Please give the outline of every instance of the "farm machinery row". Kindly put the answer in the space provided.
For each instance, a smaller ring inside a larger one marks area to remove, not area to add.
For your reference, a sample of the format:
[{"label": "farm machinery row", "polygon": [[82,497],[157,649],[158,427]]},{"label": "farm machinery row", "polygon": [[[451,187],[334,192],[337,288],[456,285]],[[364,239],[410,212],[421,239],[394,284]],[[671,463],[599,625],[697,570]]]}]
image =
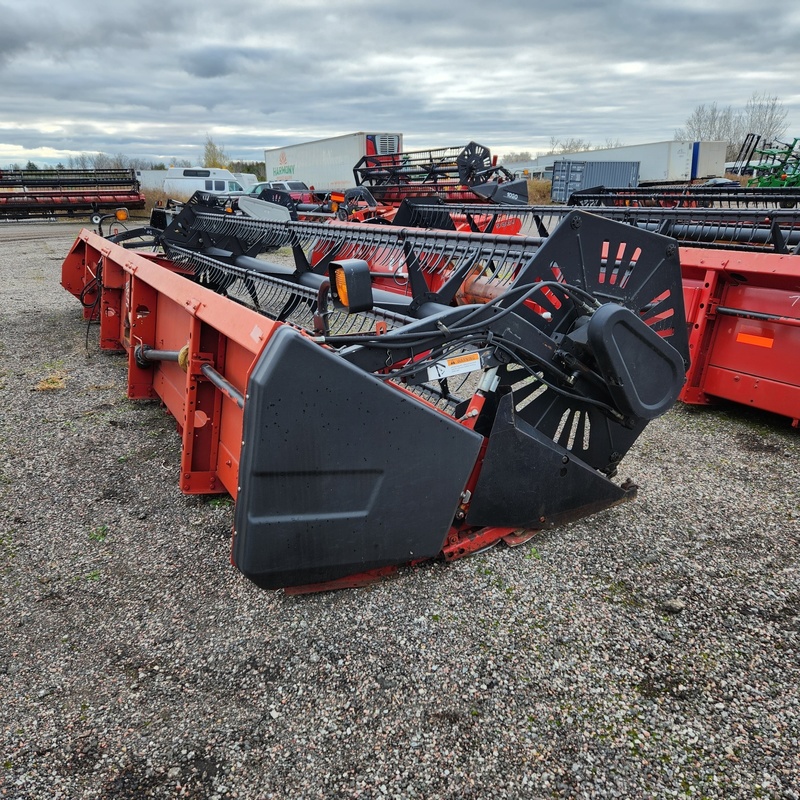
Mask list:
[{"label": "farm machinery row", "polygon": [[653,206],[691,208],[795,208],[800,200],[800,139],[796,138],[789,142],[763,142],[759,134],[747,134],[737,158],[724,178],[713,178],[702,184],[662,185],[653,184],[631,188],[608,188],[601,185],[573,192],[567,204],[585,206]]},{"label": "farm machinery row", "polygon": [[33,170],[10,170],[0,171],[0,218],[21,219],[32,217],[50,217],[63,214],[69,215],[90,213],[96,215],[106,210],[124,207],[131,209],[145,208],[145,199],[133,170],[121,169],[87,170],[37,169]]},{"label": "farm machinery row", "polygon": [[[177,421],[182,440],[180,487],[186,493],[228,492],[235,500],[232,562],[260,587],[296,592],[360,585],[407,565],[438,557],[453,560],[501,541],[517,545],[539,531],[591,514],[634,497],[636,486],[615,480],[621,461],[650,421],[667,411],[682,392],[690,354],[677,244],[669,237],[573,209],[547,237],[344,222],[292,220],[264,201],[228,202],[196,194],[159,236],[160,252],[135,251],[84,229],[63,263],[61,284],[83,302],[85,318],[99,322],[101,347],[126,353],[130,398],[159,398]],[[275,250],[292,254],[280,262]]]},{"label": "farm machinery row", "polygon": [[541,530],[606,509],[635,496],[635,484],[615,481],[621,461],[650,421],[667,411],[677,399],[701,405],[727,399],[788,416],[796,426],[800,417],[800,384],[796,356],[800,342],[800,238],[795,208],[608,205],[590,209],[460,201],[453,192],[377,199],[364,185],[342,195],[338,209],[300,210],[279,193],[223,198],[198,193],[147,229],[156,250],[132,252],[136,231],[107,238],[83,230],[64,263],[61,283],[84,303],[84,316],[100,323],[100,345],[127,354],[130,398],[159,398],[176,419],[182,440],[180,489],[188,493],[228,492],[236,501],[231,561],[260,587],[301,592],[360,585],[430,558],[455,559],[496,543],[519,544]]},{"label": "farm machinery row", "polygon": [[[611,205],[585,209],[603,217],[676,238],[683,246],[713,249],[729,249],[787,254],[800,254],[800,208],[708,208],[704,207],[622,206]],[[531,235],[547,237],[575,207],[561,205],[517,206],[445,203],[434,197],[407,200],[396,210],[385,215],[386,221],[407,226]]]}]

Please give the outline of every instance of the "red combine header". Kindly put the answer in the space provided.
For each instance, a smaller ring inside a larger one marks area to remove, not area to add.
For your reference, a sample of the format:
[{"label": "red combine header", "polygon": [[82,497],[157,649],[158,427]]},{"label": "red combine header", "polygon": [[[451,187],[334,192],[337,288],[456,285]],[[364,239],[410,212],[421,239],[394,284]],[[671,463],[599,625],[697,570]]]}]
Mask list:
[{"label": "red combine header", "polygon": [[681,252],[684,295],[689,326],[689,338],[692,364],[680,399],[690,404],[711,404],[717,399],[724,399],[789,417],[794,427],[800,426],[800,258],[796,255],[741,253],[688,249]]},{"label": "red combine header", "polygon": [[[86,318],[100,321],[100,347],[127,352],[130,398],[159,398],[177,420],[182,439],[181,490],[192,493],[227,492],[236,500],[232,562],[260,587],[298,592],[358,585],[410,564],[437,557],[454,559],[503,540],[515,545],[539,531],[631,499],[636,486],[613,481],[623,458],[650,420],[669,410],[683,387],[689,354],[677,245],[672,239],[575,210],[546,238],[414,229],[382,225],[271,221],[198,195],[177,215],[160,239],[164,255],[136,253],[84,230],[62,265],[62,285],[82,301]],[[485,303],[467,303],[463,286],[468,282],[495,295]],[[291,246],[293,264],[269,261],[270,249]]]},{"label": "red combine header", "polygon": [[509,171],[496,163],[496,157],[492,157],[489,149],[472,141],[462,148],[448,147],[383,155],[366,155],[354,167],[356,185],[367,189],[380,204],[399,205],[404,199],[435,196],[447,202],[491,202],[509,204],[524,204],[528,201],[527,180],[515,179]]},{"label": "red combine header", "polygon": [[91,170],[75,170],[43,169],[39,170],[12,170],[0,171],[0,217],[19,219],[30,217],[96,213],[114,208],[140,209],[145,207],[145,199],[133,170],[119,169]]}]

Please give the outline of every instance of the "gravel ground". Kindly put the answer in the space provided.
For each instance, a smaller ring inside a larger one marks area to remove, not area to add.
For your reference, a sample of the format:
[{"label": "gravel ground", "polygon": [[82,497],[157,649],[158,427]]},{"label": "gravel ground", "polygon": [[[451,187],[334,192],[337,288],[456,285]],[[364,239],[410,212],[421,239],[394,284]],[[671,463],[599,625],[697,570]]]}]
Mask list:
[{"label": "gravel ground", "polygon": [[178,489],[179,440],[173,422],[159,406],[126,400],[124,358],[97,351],[95,327],[87,332],[77,301],[59,286],[60,266],[80,226],[66,223],[0,224],[0,596],[4,632],[0,641],[0,798],[491,798],[614,797],[799,798],[800,785],[799,629],[800,437],[787,420],[728,405],[714,410],[679,407],[650,425],[619,471],[641,486],[637,501],[538,537],[518,549],[498,548],[452,564],[431,563],[369,588],[295,598],[258,590],[229,565],[232,506],[225,500],[182,496]]}]

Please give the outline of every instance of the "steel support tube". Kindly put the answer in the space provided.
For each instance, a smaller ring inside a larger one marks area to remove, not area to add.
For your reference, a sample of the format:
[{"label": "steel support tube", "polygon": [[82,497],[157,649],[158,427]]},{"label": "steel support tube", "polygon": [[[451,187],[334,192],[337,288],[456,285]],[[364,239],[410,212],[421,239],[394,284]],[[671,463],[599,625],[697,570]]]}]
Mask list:
[{"label": "steel support tube", "polygon": [[153,349],[145,345],[137,345],[134,352],[135,357],[137,362],[143,366],[150,362],[163,361],[179,362],[180,351],[169,351]]},{"label": "steel support tube", "polygon": [[769,321],[800,327],[800,319],[762,312],[751,311],[720,306],[715,309],[718,314],[742,318]]},{"label": "steel support tube", "polygon": [[[227,397],[237,404],[239,408],[244,408],[244,397],[237,389],[209,364],[202,364],[201,369],[202,374],[218,389]],[[135,349],[136,362],[143,366],[156,361],[164,361],[179,362],[181,351],[156,350],[139,344]]]},{"label": "steel support tube", "polygon": [[240,408],[244,408],[244,396],[229,382],[209,364],[203,364],[201,371],[206,378],[225,396],[234,402]]},{"label": "steel support tube", "polygon": [[180,362],[180,355],[181,351],[174,351],[158,350],[147,345],[141,344],[134,347],[134,358],[137,365],[141,368],[149,368],[154,362],[163,361]]}]

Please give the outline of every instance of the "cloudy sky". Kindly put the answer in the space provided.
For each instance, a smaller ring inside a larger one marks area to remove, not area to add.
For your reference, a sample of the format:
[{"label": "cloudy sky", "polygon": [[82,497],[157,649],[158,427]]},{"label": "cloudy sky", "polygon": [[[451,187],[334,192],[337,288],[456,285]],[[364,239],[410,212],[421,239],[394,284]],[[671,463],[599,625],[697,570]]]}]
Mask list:
[{"label": "cloudy sky", "polygon": [[41,166],[95,151],[156,160],[199,160],[208,135],[234,159],[261,160],[264,148],[356,131],[403,132],[406,149],[463,145],[473,139],[497,153],[546,150],[551,139],[581,138],[597,146],[612,140],[633,144],[670,139],[700,103],[741,108],[755,92],[777,96],[788,111],[787,136],[800,136],[800,3],[781,3],[765,14],[753,0],[455,0],[235,0],[136,0],[120,4],[87,0],[0,0],[0,167],[32,160]]}]

